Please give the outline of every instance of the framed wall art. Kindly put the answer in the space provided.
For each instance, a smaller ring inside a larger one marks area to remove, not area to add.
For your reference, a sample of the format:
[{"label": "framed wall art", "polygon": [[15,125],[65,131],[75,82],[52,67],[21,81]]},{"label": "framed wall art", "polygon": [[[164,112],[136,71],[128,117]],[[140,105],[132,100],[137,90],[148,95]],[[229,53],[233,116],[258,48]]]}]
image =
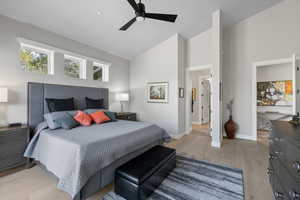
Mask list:
[{"label": "framed wall art", "polygon": [[168,103],[169,97],[168,98],[169,92],[169,86],[168,82],[151,82],[153,83],[148,83],[148,103]]}]

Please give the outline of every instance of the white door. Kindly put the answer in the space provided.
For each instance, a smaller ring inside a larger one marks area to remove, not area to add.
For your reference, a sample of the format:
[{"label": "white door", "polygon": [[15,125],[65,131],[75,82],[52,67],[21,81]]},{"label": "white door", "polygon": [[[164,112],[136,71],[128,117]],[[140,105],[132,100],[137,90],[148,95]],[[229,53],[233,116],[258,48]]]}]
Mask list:
[{"label": "white door", "polygon": [[200,119],[199,119],[203,125],[210,122],[210,93],[211,95],[210,88],[210,81],[208,80],[201,80],[200,83],[199,92],[200,96],[199,101],[200,107],[199,105],[200,111],[200,116],[199,114]]}]

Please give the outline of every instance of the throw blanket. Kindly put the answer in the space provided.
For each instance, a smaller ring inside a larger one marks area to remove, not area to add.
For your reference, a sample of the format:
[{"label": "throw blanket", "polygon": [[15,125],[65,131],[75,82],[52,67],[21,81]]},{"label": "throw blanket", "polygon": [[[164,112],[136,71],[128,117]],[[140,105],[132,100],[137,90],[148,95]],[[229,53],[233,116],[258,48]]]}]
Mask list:
[{"label": "throw blanket", "polygon": [[41,163],[59,179],[58,188],[69,193],[73,199],[86,183],[91,176],[116,160],[143,147],[156,141],[163,142],[170,138],[165,131],[157,126],[146,122],[138,122],[120,121],[85,127],[79,127],[69,130],[60,129],[54,130],[47,129],[47,124],[41,123],[37,128],[36,134],[26,149],[24,156],[35,159]]}]

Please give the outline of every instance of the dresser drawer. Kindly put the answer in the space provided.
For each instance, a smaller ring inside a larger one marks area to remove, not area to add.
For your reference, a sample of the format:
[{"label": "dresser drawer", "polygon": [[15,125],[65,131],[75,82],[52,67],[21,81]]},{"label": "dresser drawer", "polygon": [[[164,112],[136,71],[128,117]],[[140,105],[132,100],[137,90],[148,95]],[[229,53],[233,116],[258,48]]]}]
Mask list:
[{"label": "dresser drawer", "polygon": [[3,132],[0,132],[0,145],[7,143],[12,143],[16,141],[23,141],[25,140],[26,142],[28,135],[26,133],[27,130],[25,129],[17,129],[15,130],[11,130]]},{"label": "dresser drawer", "polygon": [[117,114],[117,119],[124,120],[133,121],[137,121],[137,117],[135,113],[127,113],[123,114]]},{"label": "dresser drawer", "polygon": [[136,115],[132,114],[133,115],[129,115],[125,118],[128,120],[132,121],[136,121]]},{"label": "dresser drawer", "polygon": [[274,174],[279,175],[279,170],[278,170],[280,163],[280,162],[278,158],[279,157],[275,157],[270,151],[269,160],[269,166],[268,171],[269,169],[270,173]]},{"label": "dresser drawer", "polygon": [[28,128],[18,127],[14,128],[14,127],[11,128],[7,127],[9,128],[0,129],[0,171],[1,171],[15,167],[19,166],[26,163],[28,161],[27,160],[23,155],[29,140],[29,130]]},{"label": "dresser drawer", "polygon": [[273,190],[273,194],[276,200],[290,200],[290,199],[287,193],[283,188],[281,185],[277,175],[273,173],[272,173],[270,174],[269,175],[269,179]]},{"label": "dresser drawer", "polygon": [[26,163],[27,161],[27,159],[22,155],[24,154],[12,154],[8,157],[2,158],[0,158],[1,160],[0,165],[0,169],[1,171],[4,170],[12,168]]},{"label": "dresser drawer", "polygon": [[286,144],[284,152],[285,156],[283,156],[282,161],[285,166],[290,173],[294,178],[296,182],[298,182],[300,186],[300,149],[297,147],[291,144]]},{"label": "dresser drawer", "polygon": [[283,140],[279,141],[270,142],[269,148],[270,152],[269,155],[269,159],[275,160],[279,160],[284,159],[285,153],[285,148],[283,144],[282,146]]},{"label": "dresser drawer", "polygon": [[280,177],[279,175],[280,182],[282,186],[292,200],[300,200],[300,184],[295,181],[294,177],[290,175],[286,168],[282,165],[279,166],[279,171]]},{"label": "dresser drawer", "polygon": [[27,143],[27,139],[28,135],[22,132],[19,132],[19,129],[18,131],[9,133],[0,133],[0,157],[1,159],[9,154],[23,154]]}]

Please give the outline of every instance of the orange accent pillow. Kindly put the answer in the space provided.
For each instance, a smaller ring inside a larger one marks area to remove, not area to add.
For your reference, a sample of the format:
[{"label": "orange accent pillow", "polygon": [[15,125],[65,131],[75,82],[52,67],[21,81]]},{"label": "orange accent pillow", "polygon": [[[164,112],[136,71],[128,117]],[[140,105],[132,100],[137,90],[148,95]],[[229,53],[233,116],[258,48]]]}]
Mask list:
[{"label": "orange accent pillow", "polygon": [[78,111],[74,117],[74,119],[82,125],[85,126],[90,126],[92,123],[92,118],[87,114],[82,111]]},{"label": "orange accent pillow", "polygon": [[100,124],[111,120],[105,113],[101,111],[96,111],[98,112],[91,113],[90,115],[93,120],[96,124]]}]

